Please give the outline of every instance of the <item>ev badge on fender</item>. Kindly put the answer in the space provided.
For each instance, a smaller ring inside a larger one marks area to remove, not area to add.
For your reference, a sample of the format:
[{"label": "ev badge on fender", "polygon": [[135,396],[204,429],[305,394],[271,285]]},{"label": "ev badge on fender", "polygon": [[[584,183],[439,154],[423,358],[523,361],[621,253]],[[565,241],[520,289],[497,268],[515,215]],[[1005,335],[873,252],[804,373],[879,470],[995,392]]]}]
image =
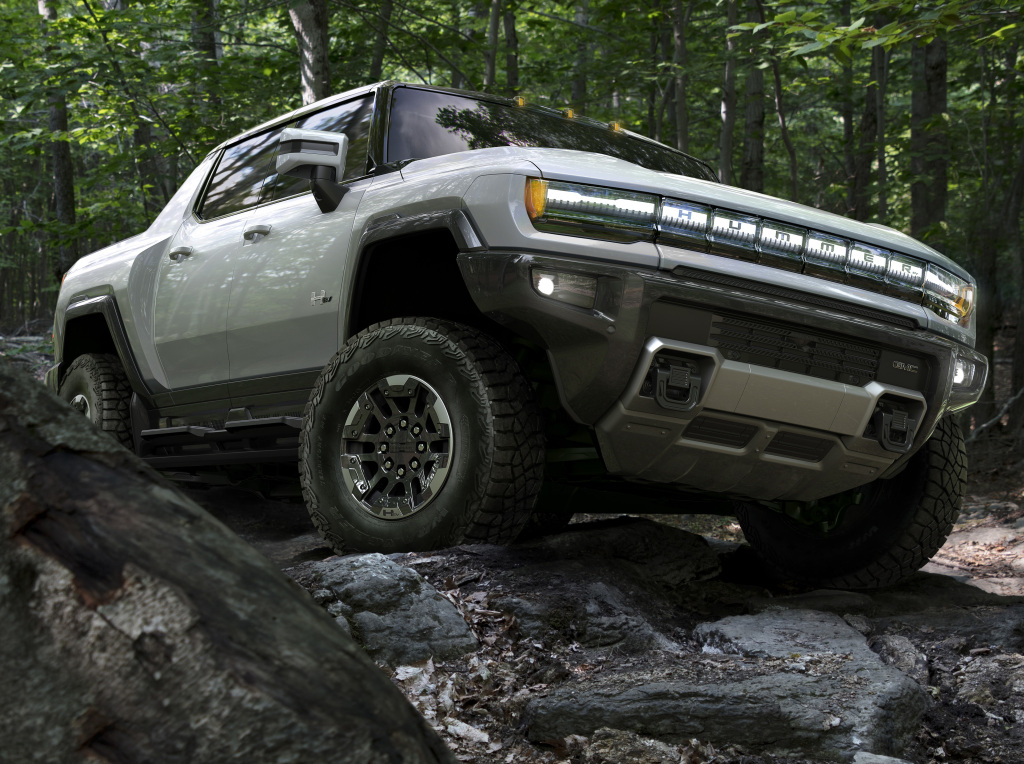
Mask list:
[{"label": "ev badge on fender", "polygon": [[311,306],[328,303],[333,299],[333,296],[325,296],[326,294],[325,290],[320,290],[319,296],[314,290],[311,294]]}]

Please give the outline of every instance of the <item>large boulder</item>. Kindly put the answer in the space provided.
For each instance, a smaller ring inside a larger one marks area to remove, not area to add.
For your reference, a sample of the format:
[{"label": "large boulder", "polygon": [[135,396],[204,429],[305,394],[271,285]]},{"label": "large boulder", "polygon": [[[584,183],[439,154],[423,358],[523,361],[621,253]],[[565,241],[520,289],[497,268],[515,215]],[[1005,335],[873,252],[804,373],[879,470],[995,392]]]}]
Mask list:
[{"label": "large boulder", "polygon": [[831,613],[783,609],[750,616],[735,616],[699,626],[693,635],[709,658],[705,665],[679,664],[655,670],[618,672],[597,680],[564,686],[531,701],[524,714],[530,740],[555,740],[571,735],[587,736],[600,727],[613,727],[675,744],[695,737],[718,744],[732,744],[778,755],[848,762],[859,751],[890,755],[900,753],[916,732],[928,699],[919,684],[885,663],[868,647],[864,636]]},{"label": "large boulder", "polygon": [[0,699],[0,732],[4,760],[60,762],[86,759],[103,761],[402,762],[454,762],[438,737],[366,655],[314,602],[270,563],[132,455],[21,372],[0,361],[0,670],[5,680]]},{"label": "large boulder", "polygon": [[380,553],[330,558],[324,561],[309,563],[288,572],[302,584],[311,588],[317,601],[328,609],[373,658],[395,666],[417,663],[428,659],[445,660],[474,651],[478,645],[476,638],[456,606],[441,595],[415,571],[397,564]]}]

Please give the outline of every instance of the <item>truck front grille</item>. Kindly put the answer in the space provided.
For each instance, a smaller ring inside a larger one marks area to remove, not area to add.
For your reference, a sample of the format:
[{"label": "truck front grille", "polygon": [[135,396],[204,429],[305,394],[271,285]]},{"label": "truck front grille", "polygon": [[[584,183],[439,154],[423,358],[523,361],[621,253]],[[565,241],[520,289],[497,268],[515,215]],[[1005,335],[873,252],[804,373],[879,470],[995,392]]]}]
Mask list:
[{"label": "truck front grille", "polygon": [[880,349],[796,327],[736,317],[715,315],[712,321],[708,344],[718,349],[726,359],[797,373],[852,385],[864,386],[878,376]]}]

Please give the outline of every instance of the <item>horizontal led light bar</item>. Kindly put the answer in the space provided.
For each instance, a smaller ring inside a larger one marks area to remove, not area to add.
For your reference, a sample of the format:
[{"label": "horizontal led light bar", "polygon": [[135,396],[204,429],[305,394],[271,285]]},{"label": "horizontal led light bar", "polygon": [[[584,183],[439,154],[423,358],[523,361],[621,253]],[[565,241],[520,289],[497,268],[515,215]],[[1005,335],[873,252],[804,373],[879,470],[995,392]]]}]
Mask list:
[{"label": "horizontal led light bar", "polygon": [[572,183],[528,179],[526,190],[526,208],[534,226],[540,230],[620,241],[653,240],[656,234],[655,223],[660,200],[659,196]]},{"label": "horizontal led light bar", "polygon": [[603,187],[530,178],[526,184],[526,208],[532,222],[539,230],[625,242],[647,240],[688,248],[809,275],[881,293],[924,306],[945,320],[969,328],[974,309],[974,286],[941,267],[910,256],[798,226],[682,200]]}]

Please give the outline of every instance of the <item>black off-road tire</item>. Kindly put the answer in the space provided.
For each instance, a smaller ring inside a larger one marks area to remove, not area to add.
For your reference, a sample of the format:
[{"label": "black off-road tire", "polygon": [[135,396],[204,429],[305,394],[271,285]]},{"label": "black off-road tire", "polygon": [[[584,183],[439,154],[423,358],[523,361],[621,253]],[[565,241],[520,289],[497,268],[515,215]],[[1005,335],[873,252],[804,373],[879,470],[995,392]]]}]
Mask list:
[{"label": "black off-road tire", "polygon": [[[511,543],[529,518],[542,482],[544,459],[542,423],[532,389],[513,360],[495,340],[478,330],[451,322],[427,318],[400,318],[372,325],[349,340],[321,372],[307,404],[300,438],[299,461],[302,492],[313,523],[335,552],[369,551],[390,552],[436,549],[463,543]],[[409,470],[402,481],[414,480],[412,429],[435,427],[431,448],[449,448],[443,477],[431,480],[423,464],[416,485],[429,497],[418,505],[395,508],[387,503],[416,495],[413,487],[398,489],[397,466],[385,469],[384,430],[388,423],[410,428],[397,434],[390,453]],[[406,384],[435,401],[428,413],[414,414],[424,403],[402,398]],[[449,439],[431,417],[445,420]],[[410,416],[409,424],[400,424],[403,406]]]},{"label": "black off-road tire", "polygon": [[737,504],[737,516],[747,540],[770,567],[782,576],[810,586],[849,589],[871,589],[895,584],[918,570],[941,548],[957,519],[965,490],[967,467],[964,439],[959,426],[952,418],[941,419],[931,439],[910,460],[904,471],[890,479],[876,481],[863,489],[863,503],[845,508],[836,528],[824,533],[774,510],[749,503]]},{"label": "black off-road tire", "polygon": [[132,389],[119,358],[111,354],[84,354],[75,359],[68,368],[59,387],[59,396],[90,419],[100,429],[108,433],[129,450],[133,450],[133,435],[130,416],[130,405]]}]

